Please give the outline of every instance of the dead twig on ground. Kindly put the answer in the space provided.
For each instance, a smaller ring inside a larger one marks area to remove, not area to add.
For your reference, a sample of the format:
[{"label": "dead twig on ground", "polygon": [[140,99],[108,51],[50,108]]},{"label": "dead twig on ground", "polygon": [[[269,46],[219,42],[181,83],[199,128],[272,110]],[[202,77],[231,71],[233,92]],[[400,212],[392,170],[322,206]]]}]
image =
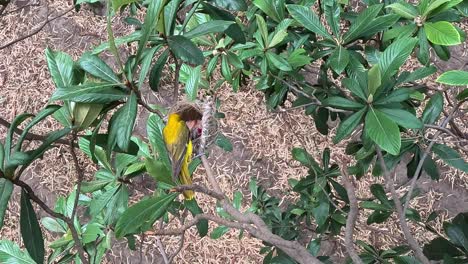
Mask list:
[{"label": "dead twig on ground", "polygon": [[[55,17],[46,19],[38,28],[34,30],[30,33],[25,35],[10,42],[1,46],[0,45],[0,50],[4,49],[13,45],[34,35],[38,33],[48,24],[56,19],[61,17],[74,10],[75,7],[73,6],[74,7],[68,9],[56,16]],[[47,18],[48,16],[48,11],[47,13]]]}]

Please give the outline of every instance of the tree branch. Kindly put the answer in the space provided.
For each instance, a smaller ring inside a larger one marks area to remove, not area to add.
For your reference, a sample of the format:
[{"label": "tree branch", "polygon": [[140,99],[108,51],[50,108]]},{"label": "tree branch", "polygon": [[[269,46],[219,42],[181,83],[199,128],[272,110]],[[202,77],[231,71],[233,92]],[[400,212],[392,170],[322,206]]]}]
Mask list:
[{"label": "tree branch", "polygon": [[345,186],[349,200],[350,210],[347,218],[345,230],[345,246],[347,251],[349,255],[353,261],[353,263],[359,264],[363,263],[361,259],[354,249],[354,245],[353,234],[355,227],[356,221],[359,213],[357,199],[355,194],[355,190],[354,186],[350,180],[349,176],[345,168],[341,170],[343,177],[343,182]]},{"label": "tree branch", "polygon": [[49,23],[58,18],[63,16],[68,13],[74,10],[75,7],[73,6],[60,14],[54,17],[49,19],[49,18],[44,21],[38,28],[34,30],[30,33],[14,40],[2,46],[0,46],[0,50],[4,49],[19,42],[28,38],[38,33]]},{"label": "tree branch", "polygon": [[76,229],[75,229],[73,221],[69,218],[62,214],[58,213],[54,211],[43,202],[34,192],[30,186],[26,183],[18,179],[13,179],[13,183],[21,188],[26,191],[30,199],[40,206],[45,212],[54,217],[60,219],[66,223],[69,228],[73,238],[75,245],[76,250],[77,250],[80,257],[82,263],[87,264],[89,263],[85,256],[84,249],[82,244],[80,240]]},{"label": "tree branch", "polygon": [[178,97],[179,93],[179,80],[180,74],[181,64],[173,53],[171,53],[174,59],[175,63],[174,81],[173,86],[174,84],[173,93],[173,103],[177,102]]},{"label": "tree branch", "polygon": [[384,177],[386,182],[390,189],[391,195],[394,202],[401,228],[409,245],[412,249],[419,260],[424,264],[430,264],[429,260],[426,257],[423,253],[419,245],[412,235],[407,224],[404,211],[394,185],[394,182],[387,168],[380,148],[377,145],[376,149],[379,161],[384,173]]}]

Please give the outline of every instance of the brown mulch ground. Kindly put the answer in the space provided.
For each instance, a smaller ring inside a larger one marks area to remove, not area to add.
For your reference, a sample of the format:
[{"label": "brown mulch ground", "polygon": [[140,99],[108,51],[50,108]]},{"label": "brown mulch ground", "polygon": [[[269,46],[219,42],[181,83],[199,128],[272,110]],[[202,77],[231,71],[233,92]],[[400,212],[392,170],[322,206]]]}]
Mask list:
[{"label": "brown mulch ground", "polygon": [[[322,149],[332,146],[332,162],[340,162],[340,156],[344,155],[345,142],[333,147],[330,137],[326,137],[317,132],[311,119],[303,114],[302,110],[297,110],[275,113],[267,111],[262,93],[258,92],[252,87],[246,87],[236,94],[225,86],[220,95],[222,103],[220,111],[226,113],[226,118],[220,121],[220,128],[234,143],[233,153],[225,153],[214,146],[211,160],[219,181],[228,196],[238,189],[247,195],[247,185],[252,176],[269,188],[270,192],[277,194],[289,194],[288,179],[304,177],[307,171],[291,158],[291,147],[304,147],[319,161]],[[72,12],[50,23],[39,33],[6,49],[0,50],[0,115],[10,121],[17,115],[24,112],[35,113],[46,105],[54,87],[48,72],[44,52],[46,47],[67,52],[77,59],[83,52],[106,40],[105,19],[85,8],[78,13]],[[263,244],[247,235],[239,241],[237,231],[231,231],[218,240],[208,238],[198,239],[195,230],[190,230],[185,237],[184,247],[174,263],[261,263],[263,257],[257,252]],[[423,177],[419,184],[424,194],[412,202],[412,206],[423,209],[423,215],[435,209],[443,212],[433,226],[440,232],[443,221],[461,211],[468,211],[468,176],[452,169],[445,168],[444,179],[435,183]],[[49,205],[53,205],[57,196],[67,194],[73,186],[76,176],[68,149],[60,147],[50,150],[41,161],[36,162],[26,172],[23,179],[29,183]],[[41,24],[47,16],[52,17],[71,7],[66,1],[33,1],[19,12],[7,13],[25,5],[25,1],[14,1],[0,18],[0,46],[29,32]],[[384,248],[403,242],[403,237],[397,225],[390,224],[366,226],[365,221],[370,212],[364,210],[359,219],[355,237]],[[0,232],[0,237],[10,239],[22,245],[19,233],[19,189],[15,188],[13,199],[9,206],[4,226]],[[126,251],[125,243],[117,246],[108,259],[108,263],[140,263],[139,252]],[[155,263],[160,260],[155,237],[148,236],[144,242],[142,262]],[[370,197],[369,186],[383,179],[369,176],[356,183],[358,198]],[[59,127],[51,118],[33,128],[35,133],[44,134]],[[331,243],[324,248],[325,253],[342,256],[342,238],[338,238],[336,243]],[[132,30],[117,17],[113,24],[115,34],[121,35]],[[179,237],[163,237],[162,242],[170,253],[176,248]],[[426,235],[422,227],[411,225],[419,242],[428,242],[431,237]],[[80,162],[85,167],[87,179],[91,178],[96,167],[81,155]],[[213,201],[201,195],[200,202],[203,207],[213,209]],[[203,172],[200,168],[194,177],[196,182],[203,182]],[[456,58],[466,58],[466,42]],[[162,94],[170,94],[170,84],[163,88]],[[0,140],[5,137],[6,130],[0,126]],[[147,99],[152,100],[153,93],[146,93]],[[112,58],[103,56],[111,64]],[[398,173],[404,174],[404,165]],[[47,240],[51,243],[52,237],[48,234]],[[250,197],[245,197],[245,207]],[[427,81],[432,85],[437,85],[431,80]],[[138,121],[144,124],[145,117]],[[441,68],[447,67],[442,63]],[[156,98],[160,101],[165,98]]]}]

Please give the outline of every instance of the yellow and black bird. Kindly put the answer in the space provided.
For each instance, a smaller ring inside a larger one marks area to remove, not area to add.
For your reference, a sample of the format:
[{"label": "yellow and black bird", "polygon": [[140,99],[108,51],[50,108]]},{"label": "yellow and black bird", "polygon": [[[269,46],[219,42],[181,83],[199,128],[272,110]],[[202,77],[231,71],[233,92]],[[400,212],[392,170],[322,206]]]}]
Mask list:
[{"label": "yellow and black bird", "polygon": [[[192,184],[192,181],[188,166],[191,161],[191,159],[193,148],[190,134],[190,130],[186,123],[177,112],[169,115],[167,123],[163,130],[163,137],[172,165],[172,176],[174,182],[180,182],[181,184],[188,185]],[[194,192],[190,190],[187,190],[183,192],[185,199],[190,200],[194,198]]]}]

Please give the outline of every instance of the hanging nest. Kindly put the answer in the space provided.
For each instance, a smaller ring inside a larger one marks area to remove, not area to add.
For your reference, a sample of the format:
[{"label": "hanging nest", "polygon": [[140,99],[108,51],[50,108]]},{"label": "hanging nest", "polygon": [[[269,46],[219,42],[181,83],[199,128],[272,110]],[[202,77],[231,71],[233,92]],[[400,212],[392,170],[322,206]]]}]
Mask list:
[{"label": "hanging nest", "polygon": [[213,143],[216,138],[218,131],[218,127],[217,122],[213,115],[214,111],[212,100],[211,98],[206,98],[205,102],[198,102],[192,103],[185,101],[179,102],[170,109],[169,113],[176,113],[181,116],[181,119],[185,121],[190,131],[191,138],[194,145],[194,152],[199,154],[210,145]]}]

